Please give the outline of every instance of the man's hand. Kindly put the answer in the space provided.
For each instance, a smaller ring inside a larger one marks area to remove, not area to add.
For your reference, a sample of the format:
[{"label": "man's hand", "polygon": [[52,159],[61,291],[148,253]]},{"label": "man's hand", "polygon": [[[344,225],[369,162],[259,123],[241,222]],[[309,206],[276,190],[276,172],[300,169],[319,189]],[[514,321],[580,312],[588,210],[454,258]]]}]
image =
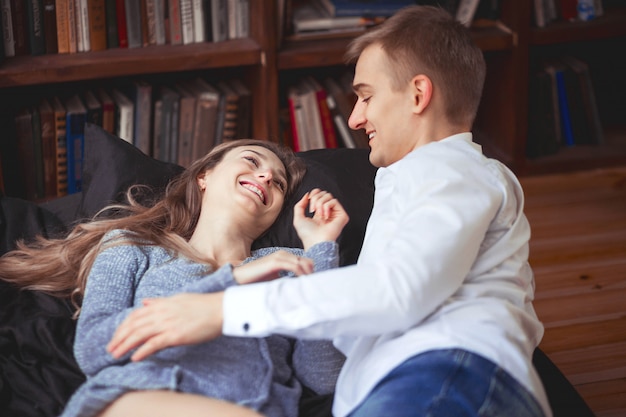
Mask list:
[{"label": "man's hand", "polygon": [[215,339],[222,334],[223,315],[222,311],[224,292],[206,294],[184,293],[164,298],[146,299],[143,306],[131,313],[122,323],[107,346],[107,349],[115,359],[121,357],[133,349],[138,347],[130,359],[134,361],[139,361],[156,352],[168,347],[201,343]]}]

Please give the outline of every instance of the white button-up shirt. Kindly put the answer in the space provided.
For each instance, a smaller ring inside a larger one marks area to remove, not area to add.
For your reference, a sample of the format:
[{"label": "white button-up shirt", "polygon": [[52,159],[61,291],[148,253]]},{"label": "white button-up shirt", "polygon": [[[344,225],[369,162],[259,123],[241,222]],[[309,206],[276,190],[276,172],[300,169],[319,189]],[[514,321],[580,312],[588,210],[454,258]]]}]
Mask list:
[{"label": "white button-up shirt", "polygon": [[346,416],[386,374],[409,357],[434,349],[461,348],[486,357],[507,371],[534,394],[548,417],[552,414],[544,389],[531,361],[532,355],[544,332],[533,308],[534,280],[528,261],[529,224],[523,212],[523,191],[513,173],[501,163],[483,156],[479,145],[473,143],[471,133],[463,133],[419,147],[401,160],[377,171],[374,203],[358,264],[298,278],[228,288],[224,301],[224,334],[236,336],[262,336],[277,333],[306,338],[333,338],[335,345],[348,356],[337,383],[333,412],[338,417]]}]

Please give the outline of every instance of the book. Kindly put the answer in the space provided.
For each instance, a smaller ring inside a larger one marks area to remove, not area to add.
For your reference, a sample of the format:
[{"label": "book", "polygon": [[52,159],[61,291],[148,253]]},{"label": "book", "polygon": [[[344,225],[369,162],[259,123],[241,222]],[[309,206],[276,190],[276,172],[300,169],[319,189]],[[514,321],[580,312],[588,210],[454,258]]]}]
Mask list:
[{"label": "book", "polygon": [[321,149],[325,148],[326,144],[318,103],[317,92],[313,86],[308,82],[306,78],[302,78],[299,83],[302,96],[302,104],[304,111],[304,115],[306,134],[306,140],[304,143],[300,142],[300,150]]},{"label": "book", "polygon": [[91,51],[98,51],[107,49],[107,34],[106,9],[105,0],[87,0],[88,12],[88,21],[90,45]]},{"label": "book", "polygon": [[46,44],[44,34],[44,17],[43,0],[27,0],[26,3],[28,30],[30,50],[31,55],[42,55],[46,53]]},{"label": "book", "polygon": [[11,4],[11,16],[13,33],[15,56],[21,56],[30,54],[28,35],[29,31],[28,16],[27,17],[26,1],[20,0],[10,0]]},{"label": "book", "polygon": [[154,9],[155,31],[155,37],[157,45],[162,45],[166,44],[166,40],[165,13],[165,4],[166,0],[154,0]]},{"label": "book", "polygon": [[98,126],[102,126],[102,121],[103,115],[102,104],[91,90],[86,90],[82,95],[83,103],[86,109],[86,122],[94,124]]},{"label": "book", "polygon": [[189,44],[195,42],[194,37],[194,25],[193,9],[192,0],[178,0],[180,7],[180,26],[181,30],[182,44]]},{"label": "book", "polygon": [[2,20],[2,28],[3,44],[4,56],[9,57],[15,56],[15,42],[13,34],[12,18],[11,13],[11,5],[10,0],[0,0],[0,16]]},{"label": "book", "polygon": [[[353,93],[347,93],[340,82],[331,77],[326,77],[322,83],[326,89],[328,95],[331,96],[337,107],[339,113],[344,121],[348,121],[353,108],[352,103],[355,101],[352,99]],[[357,148],[367,148],[369,142],[363,130],[364,129],[354,130],[349,128],[349,132]]]},{"label": "book", "polygon": [[477,10],[480,0],[460,0],[457,9],[456,16],[456,20],[465,26],[470,27],[474,19],[475,14]]},{"label": "book", "polygon": [[412,0],[322,0],[321,3],[327,10],[330,16],[360,16],[383,17],[388,17],[392,15],[402,8],[416,3]]},{"label": "book", "polygon": [[578,0],[558,0],[558,6],[560,13],[561,18],[566,21],[575,21],[578,16],[577,8]]},{"label": "book", "polygon": [[163,100],[159,97],[157,97],[154,102],[153,111],[153,124],[152,145],[151,147],[152,151],[151,156],[156,159],[163,161],[163,157],[164,151],[162,148],[164,141],[163,135],[161,130],[163,118],[162,111]]},{"label": "book", "polygon": [[565,82],[564,68],[560,66],[555,68],[555,75],[558,97],[560,119],[565,146],[571,146],[575,144],[574,134],[572,128],[567,90]]},{"label": "book", "polygon": [[197,78],[186,81],[188,88],[196,94],[196,107],[195,111],[192,144],[191,160],[194,161],[206,155],[215,144],[215,139],[217,120],[217,116],[220,99],[219,91],[212,85],[201,78]]},{"label": "book", "polygon": [[176,163],[181,166],[187,167],[192,163],[193,143],[193,132],[195,121],[196,97],[192,91],[183,83],[176,83],[174,87],[179,96],[179,112],[178,135],[178,142]]},{"label": "book", "polygon": [[346,29],[364,28],[382,22],[385,18],[377,17],[353,16],[332,16],[327,9],[323,7],[316,1],[310,1],[308,2],[302,2],[294,6],[292,14],[293,18],[293,29],[294,33],[311,32],[326,31]]},{"label": "book", "polygon": [[106,35],[107,49],[117,48],[119,45],[118,37],[117,18],[117,0],[105,0],[105,13],[106,31]]},{"label": "book", "polygon": [[197,43],[204,42],[206,39],[205,16],[205,2],[202,0],[192,0],[193,22],[194,41]]},{"label": "book", "polygon": [[43,151],[43,147],[41,131],[41,119],[38,107],[34,106],[30,110],[32,114],[32,132],[34,156],[33,164],[35,172],[35,184],[36,198],[41,199],[45,197],[45,185],[44,172]]},{"label": "book", "polygon": [[337,107],[337,105],[334,99],[331,95],[327,95],[326,99],[327,103],[333,122],[338,140],[338,146],[340,145],[345,148],[356,148],[356,144],[350,133],[350,129],[346,121],[340,113]]},{"label": "book", "polygon": [[168,15],[170,38],[169,36],[170,44],[175,45],[179,45],[183,43],[182,34],[182,25],[180,3],[181,0],[168,0],[168,7],[169,15]]},{"label": "book", "polygon": [[143,46],[141,13],[140,2],[137,0],[125,0],[126,26],[128,48],[137,48]]},{"label": "book", "polygon": [[33,116],[30,108],[25,107],[19,110],[15,117],[15,128],[17,148],[17,155],[19,171],[19,175],[21,179],[21,196],[26,199],[33,200],[42,197],[37,195],[36,181],[37,183],[35,167],[35,148],[33,134]]},{"label": "book", "polygon": [[40,123],[40,129],[42,152],[43,174],[43,193],[44,197],[57,197],[57,154],[55,120],[55,112],[48,99],[44,98],[40,102],[38,108]]},{"label": "book", "polygon": [[559,100],[559,94],[556,75],[557,68],[553,64],[548,62],[544,65],[543,70],[548,74],[550,82],[549,84],[550,92],[550,100],[552,116],[552,120],[554,121],[554,125],[553,129],[556,142],[561,146],[564,142],[562,129]]},{"label": "book", "polygon": [[202,5],[204,17],[204,26],[205,32],[204,37],[204,41],[209,42],[213,42],[213,33],[212,22],[211,7],[212,0],[202,0]]},{"label": "book", "polygon": [[600,144],[604,143],[604,132],[597,104],[595,91],[588,65],[587,63],[571,56],[566,56],[562,58],[567,66],[568,65],[576,75],[581,93],[581,97],[583,104],[585,118],[589,127],[590,143],[595,144]]},{"label": "book", "polygon": [[53,108],[55,119],[54,132],[55,130],[56,162],[56,193],[57,197],[65,196],[68,192],[68,172],[67,157],[66,134],[66,111],[60,99],[56,96],[51,99],[51,104]]},{"label": "book", "polygon": [[68,194],[73,194],[82,191],[82,166],[84,158],[84,129],[86,114],[86,109],[82,103],[78,95],[74,95],[64,101],[66,112],[66,141],[67,155],[68,177]]},{"label": "book", "polygon": [[88,0],[77,0],[77,4],[76,8],[77,12],[78,32],[78,38],[80,47],[78,51],[84,52],[91,51],[90,23],[89,11],[89,7]]},{"label": "book", "polygon": [[216,138],[216,145],[225,141],[232,140],[237,138],[238,108],[239,97],[237,93],[227,82],[222,80],[217,83],[216,86],[223,102],[221,107],[219,107],[218,120]]},{"label": "book", "polygon": [[97,91],[97,96],[102,106],[102,128],[106,131],[110,133],[115,133],[115,105],[113,100],[109,93],[103,88],[99,88]]},{"label": "book", "polygon": [[288,87],[287,94],[287,98],[289,113],[289,118],[291,127],[292,149],[296,152],[305,151],[307,148],[308,139],[306,138],[307,130],[303,104],[303,93],[300,86],[296,84]]},{"label": "book", "polygon": [[116,21],[117,31],[118,47],[123,48],[128,48],[127,16],[126,11],[126,0],[116,0]]},{"label": "book", "polygon": [[219,42],[228,39],[229,32],[228,27],[228,0],[211,0],[211,18],[212,38],[213,42]]},{"label": "book", "polygon": [[554,111],[552,95],[552,80],[550,75],[545,70],[539,69],[530,80],[529,99],[529,112],[528,135],[526,146],[526,153],[527,157],[532,158],[553,154],[557,152],[560,146],[555,126],[559,122],[556,118]]},{"label": "book", "polygon": [[115,106],[115,127],[114,131],[117,136],[126,141],[132,144],[134,143],[134,103],[120,90],[115,88],[110,92]]},{"label": "book", "polygon": [[[179,95],[170,86],[161,86],[159,90],[159,99],[161,103],[159,111],[160,115],[160,125],[157,131],[159,135],[159,142],[154,144],[157,152],[154,156],[161,161],[170,162],[175,162],[177,157],[178,127],[178,117]],[[155,116],[155,123],[157,121]]]},{"label": "book", "polygon": [[326,148],[337,148],[338,144],[334,124],[327,101],[327,93],[325,89],[314,77],[309,76],[304,79],[311,87],[315,93],[322,129],[324,139]]},{"label": "book", "polygon": [[141,37],[141,46],[145,47],[150,45],[148,22],[147,0],[139,0],[140,14],[140,19],[141,25],[140,29]]},{"label": "book", "polygon": [[129,94],[129,97],[134,104],[134,145],[140,150],[147,155],[152,155],[152,148],[151,150],[152,143],[152,85],[145,81],[141,80],[137,80],[132,83]]},{"label": "book", "polygon": [[251,92],[245,84],[238,78],[228,80],[228,83],[238,96],[237,109],[237,123],[236,138],[249,138],[251,134],[251,128],[252,100],[252,96]]},{"label": "book", "polygon": [[[78,25],[77,18],[76,4],[75,0],[67,0],[66,5],[68,10],[66,16],[67,20],[68,34],[68,43],[69,53],[76,53],[78,50],[78,31],[77,33]],[[59,6],[57,3],[57,7]]]},{"label": "book", "polygon": [[45,49],[45,54],[54,54],[58,53],[57,25],[56,22],[56,0],[43,0],[43,25]]}]

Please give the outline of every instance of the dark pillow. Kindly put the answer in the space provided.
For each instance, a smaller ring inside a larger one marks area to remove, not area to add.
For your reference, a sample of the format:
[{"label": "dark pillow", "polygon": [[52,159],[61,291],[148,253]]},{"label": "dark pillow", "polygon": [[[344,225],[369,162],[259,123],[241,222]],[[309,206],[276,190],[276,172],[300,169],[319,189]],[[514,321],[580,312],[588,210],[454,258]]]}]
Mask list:
[{"label": "dark pillow", "polygon": [[287,203],[284,211],[267,233],[254,243],[254,248],[272,246],[303,247],[293,227],[293,205],[307,192],[314,188],[319,188],[330,192],[342,203],[350,217],[350,221],[344,229],[338,241],[340,248],[340,265],[347,265],[355,263],[359,255],[364,235],[366,224],[372,209],[373,201],[375,168],[369,163],[368,156],[369,151],[365,149],[325,149],[306,151],[297,154],[306,162],[307,172],[300,187],[294,195]]},{"label": "dark pillow", "polygon": [[108,132],[96,125],[87,123],[85,127],[85,143],[84,166],[82,188],[82,198],[77,213],[77,219],[90,218],[100,209],[111,203],[124,201],[124,193],[132,184],[140,184],[149,185],[157,191],[162,190],[173,176],[181,172],[183,168],[175,164],[159,161],[148,156],[131,144]]}]

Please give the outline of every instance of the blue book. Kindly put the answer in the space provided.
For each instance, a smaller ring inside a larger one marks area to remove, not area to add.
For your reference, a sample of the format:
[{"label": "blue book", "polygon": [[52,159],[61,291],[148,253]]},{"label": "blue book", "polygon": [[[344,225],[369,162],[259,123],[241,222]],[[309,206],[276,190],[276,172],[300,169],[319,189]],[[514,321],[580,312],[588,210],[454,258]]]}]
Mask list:
[{"label": "blue book", "polygon": [[563,69],[559,68],[555,74],[557,86],[562,132],[565,143],[565,145],[570,146],[575,144],[571,118],[570,114],[569,103],[566,88],[564,73]]},{"label": "blue book", "polygon": [[330,16],[337,17],[357,16],[370,17],[388,17],[394,14],[401,8],[415,4],[415,0],[327,0],[321,0],[321,2],[328,12]]},{"label": "blue book", "polygon": [[82,177],[84,154],[84,128],[86,120],[87,110],[78,95],[74,95],[65,101],[66,113],[66,137],[68,177],[68,195],[82,191]]}]

